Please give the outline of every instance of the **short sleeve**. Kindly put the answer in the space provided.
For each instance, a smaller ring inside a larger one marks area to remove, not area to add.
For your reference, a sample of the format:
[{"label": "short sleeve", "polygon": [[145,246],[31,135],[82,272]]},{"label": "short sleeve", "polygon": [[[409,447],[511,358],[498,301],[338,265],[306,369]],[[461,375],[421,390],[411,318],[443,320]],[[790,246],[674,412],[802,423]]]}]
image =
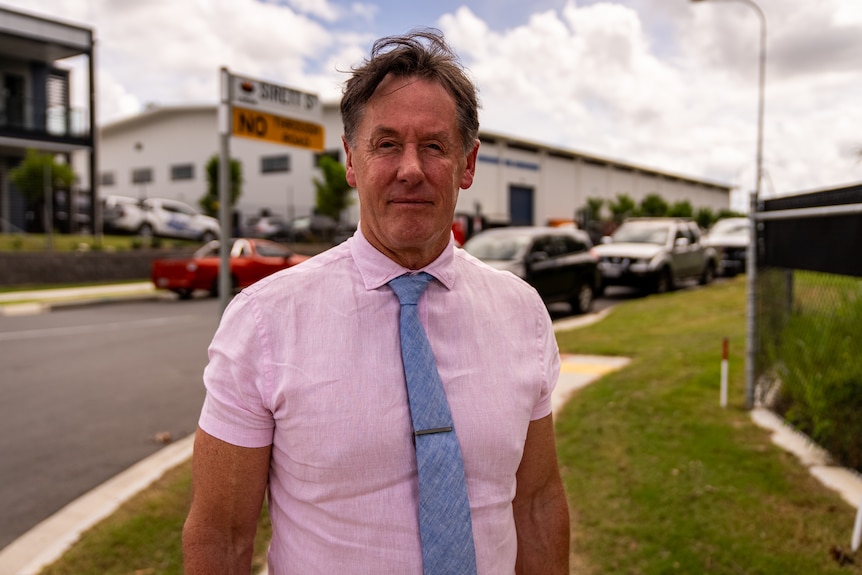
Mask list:
[{"label": "short sleeve", "polygon": [[531,415],[531,420],[537,420],[547,416],[552,412],[552,395],[559,379],[561,361],[555,334],[549,315],[543,303],[539,300],[541,307],[537,312],[537,351],[539,359],[539,378],[541,382],[541,393]]},{"label": "short sleeve", "polygon": [[208,350],[209,362],[204,371],[204,381],[206,396],[199,421],[200,428],[214,437],[237,446],[253,448],[264,447],[272,443],[274,422],[268,399],[268,392],[271,388],[267,381],[270,354],[267,347],[270,340],[262,328],[253,303],[244,293],[239,293],[231,302],[226,309]]}]

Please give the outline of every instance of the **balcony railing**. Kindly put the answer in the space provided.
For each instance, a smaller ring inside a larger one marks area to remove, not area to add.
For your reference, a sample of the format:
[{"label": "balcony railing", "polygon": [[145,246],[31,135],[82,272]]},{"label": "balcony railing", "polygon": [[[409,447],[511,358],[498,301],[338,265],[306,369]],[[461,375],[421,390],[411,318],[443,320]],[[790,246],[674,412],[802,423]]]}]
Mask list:
[{"label": "balcony railing", "polygon": [[89,139],[91,130],[89,110],[85,108],[76,108],[60,106],[46,107],[45,102],[36,101],[31,99],[7,98],[0,96],[0,133],[14,134],[31,137],[46,137],[80,139]]}]

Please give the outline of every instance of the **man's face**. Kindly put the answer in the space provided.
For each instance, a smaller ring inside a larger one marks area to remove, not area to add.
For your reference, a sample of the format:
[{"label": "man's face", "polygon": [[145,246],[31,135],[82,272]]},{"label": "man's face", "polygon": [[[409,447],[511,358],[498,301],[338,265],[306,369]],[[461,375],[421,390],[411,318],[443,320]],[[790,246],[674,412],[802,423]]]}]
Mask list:
[{"label": "man's face", "polygon": [[471,150],[464,150],[456,122],[456,110],[454,100],[442,86],[429,80],[386,76],[367,104],[352,148],[345,142],[347,158],[347,182],[358,189],[360,201],[360,224],[364,235],[376,248],[405,267],[416,269],[433,261],[447,245],[459,188],[466,189],[472,185],[478,148],[478,140]]}]

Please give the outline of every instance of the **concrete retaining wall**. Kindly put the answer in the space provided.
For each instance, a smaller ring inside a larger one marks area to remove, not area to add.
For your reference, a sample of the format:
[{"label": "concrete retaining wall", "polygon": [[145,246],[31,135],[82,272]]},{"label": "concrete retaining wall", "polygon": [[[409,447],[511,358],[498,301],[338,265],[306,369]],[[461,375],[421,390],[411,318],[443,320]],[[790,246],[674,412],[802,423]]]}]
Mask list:
[{"label": "concrete retaining wall", "polygon": [[[116,252],[97,251],[77,252],[0,252],[0,286],[35,286],[49,284],[87,283],[126,280],[149,280],[151,263],[154,259],[184,258],[189,257],[195,252],[194,248],[177,249],[172,247],[163,249],[146,249]],[[329,248],[331,244],[302,243],[287,245],[296,253],[313,256]]]},{"label": "concrete retaining wall", "polygon": [[155,259],[189,257],[194,250],[149,250],[114,252],[93,251],[76,253],[68,252],[20,252],[0,253],[0,285],[9,286],[97,282],[127,280],[149,280],[151,262]]}]

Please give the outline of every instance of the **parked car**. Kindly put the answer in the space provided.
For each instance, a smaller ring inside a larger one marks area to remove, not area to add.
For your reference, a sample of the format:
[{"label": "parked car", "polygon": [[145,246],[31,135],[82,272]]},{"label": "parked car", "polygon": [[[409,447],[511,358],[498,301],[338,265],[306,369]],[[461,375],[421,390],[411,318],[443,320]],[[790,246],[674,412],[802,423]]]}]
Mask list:
[{"label": "parked car", "polygon": [[115,234],[129,233],[137,230],[142,220],[140,200],[131,197],[112,195],[108,195],[101,198],[103,228],[104,232]]},{"label": "parked car", "polygon": [[495,268],[509,271],[522,278],[532,285],[546,303],[568,302],[575,313],[585,313],[591,308],[600,280],[597,265],[598,260],[592,249],[592,244],[586,232],[573,229],[541,227],[508,227],[485,230],[471,237],[463,246],[467,252]]},{"label": "parked car", "polygon": [[295,218],[289,222],[288,231],[290,235],[290,240],[298,242],[331,241],[334,237],[339,226],[337,221],[329,216],[317,214],[303,216]]},{"label": "parked car", "polygon": [[245,235],[249,237],[268,239],[275,241],[289,241],[291,236],[290,231],[290,223],[285,219],[278,216],[260,216],[251,218],[247,221],[245,229]]},{"label": "parked car", "polygon": [[[157,288],[169,290],[178,294],[181,299],[190,299],[196,290],[206,290],[212,296],[217,296],[219,292],[220,240],[213,240],[202,247],[188,259],[169,259],[155,260],[151,267],[151,280]],[[277,271],[291,267],[309,259],[309,256],[293,253],[284,245],[268,240],[257,238],[237,238],[232,240],[230,255],[231,283],[234,290],[241,289]]]},{"label": "parked car", "polygon": [[159,198],[149,198],[142,200],[120,196],[106,196],[103,200],[103,220],[105,228],[117,233],[134,233],[146,238],[155,237],[191,239],[207,242],[220,237],[220,226],[217,219],[202,214],[187,204],[174,200]]},{"label": "parked car", "polygon": [[713,279],[718,265],[715,250],[704,243],[700,228],[695,222],[682,218],[634,218],[625,221],[610,237],[603,238],[603,243],[595,248],[600,259],[599,268],[601,275],[602,288],[613,285],[629,286],[656,293],[661,293],[674,288],[679,281],[695,278],[702,284],[709,284]]},{"label": "parked car", "polygon": [[705,243],[713,248],[716,252],[718,260],[717,274],[731,277],[746,271],[747,252],[750,239],[750,223],[748,218],[742,217],[720,219],[713,225],[706,236]]}]

